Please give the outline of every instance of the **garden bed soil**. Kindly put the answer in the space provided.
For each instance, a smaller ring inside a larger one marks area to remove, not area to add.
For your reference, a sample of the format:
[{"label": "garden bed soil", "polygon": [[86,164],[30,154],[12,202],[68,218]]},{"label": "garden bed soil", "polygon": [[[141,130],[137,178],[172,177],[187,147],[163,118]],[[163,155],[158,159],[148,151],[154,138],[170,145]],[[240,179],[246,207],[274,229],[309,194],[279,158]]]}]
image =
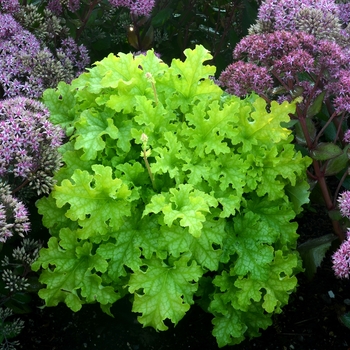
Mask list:
[{"label": "garden bed soil", "polygon": [[[126,298],[117,302],[112,308],[113,318],[103,313],[97,305],[84,305],[81,311],[74,313],[63,304],[56,307],[40,309],[42,303],[39,299],[34,302],[33,312],[23,316],[25,327],[18,339],[21,345],[18,349],[31,350],[82,350],[86,349],[111,350],[164,350],[205,349],[212,350],[219,349],[212,333],[211,315],[204,312],[197,306],[193,306],[176,327],[169,325],[169,330],[165,332],[157,332],[151,328],[143,328],[137,321],[137,315],[131,312],[131,305]],[[262,333],[261,337],[248,340],[233,347],[225,347],[221,349],[250,350],[350,350],[350,330],[340,322],[339,317],[345,312],[350,312],[350,281],[335,278],[331,265],[331,253],[329,252],[312,280],[308,281],[303,274],[298,275],[299,286],[296,292],[291,295],[289,304],[283,308],[283,312],[275,316],[273,325]],[[309,213],[300,222],[301,239],[305,240],[331,232],[330,222],[318,213]]]}]

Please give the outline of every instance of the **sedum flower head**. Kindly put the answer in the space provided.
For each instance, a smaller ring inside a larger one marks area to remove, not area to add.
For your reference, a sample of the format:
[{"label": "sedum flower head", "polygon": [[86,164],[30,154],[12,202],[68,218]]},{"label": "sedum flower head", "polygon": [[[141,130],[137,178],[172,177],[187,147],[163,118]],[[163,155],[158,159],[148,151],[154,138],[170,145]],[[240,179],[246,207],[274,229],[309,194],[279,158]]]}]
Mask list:
[{"label": "sedum flower head", "polygon": [[2,23],[0,31],[0,84],[2,87],[4,96],[9,97],[24,94],[34,97],[39,96],[39,90],[42,90],[41,86],[35,86],[35,81],[31,74],[32,68],[27,65],[24,61],[25,58],[31,58],[36,56],[40,50],[40,43],[31,33],[23,29],[14,19],[10,14],[0,14],[0,23]]},{"label": "sedum flower head", "polygon": [[0,12],[8,13],[10,14],[14,14],[19,10],[20,6],[19,1],[17,0],[0,0]]},{"label": "sedum flower head", "polygon": [[348,144],[350,144],[350,129],[348,129],[344,134],[343,141]]},{"label": "sedum flower head", "polygon": [[[313,73],[316,69],[315,55],[317,48],[315,44],[315,38],[311,35],[302,32],[292,33],[284,31],[277,31],[272,33],[255,34],[247,36],[240,41],[233,52],[234,59],[238,60],[226,69],[220,76],[219,81],[222,86],[227,88],[229,92],[239,96],[243,96],[252,91],[262,94],[272,89],[275,80],[281,82],[287,86],[290,91],[299,87],[305,91],[309,90],[304,81],[299,81],[298,74],[305,72]],[[247,60],[244,64],[243,60]]]},{"label": "sedum flower head", "polygon": [[341,193],[338,198],[338,203],[341,215],[346,218],[350,219],[350,191],[345,191]]},{"label": "sedum flower head", "polygon": [[77,74],[75,75],[82,73],[86,66],[90,63],[90,59],[86,47],[83,45],[77,45],[75,41],[71,38],[66,39],[62,40],[60,48],[57,49],[57,56],[62,64],[63,68],[71,65],[73,69],[70,70],[72,71],[77,67]]},{"label": "sedum flower head", "polygon": [[334,253],[332,257],[333,269],[336,276],[340,278],[349,278],[350,274],[350,231],[348,231],[347,235],[347,239],[344,241],[342,243],[338,250]]},{"label": "sedum flower head", "polygon": [[339,18],[341,22],[344,25],[348,25],[350,21],[350,3],[347,3],[346,1],[343,3],[338,3],[339,13]]},{"label": "sedum flower head", "polygon": [[1,328],[2,342],[0,345],[0,350],[16,350],[20,344],[18,340],[12,340],[12,338],[18,336],[24,327],[24,321],[19,318],[8,320],[13,315],[13,311],[10,308],[1,306],[0,309],[0,322],[2,326]]},{"label": "sedum flower head", "polygon": [[49,113],[43,104],[37,101],[22,97],[18,97],[0,101],[0,179],[12,184],[12,191],[25,182],[39,193],[48,193],[53,184],[52,176],[54,171],[58,169],[60,165],[60,159],[57,149],[61,144],[63,137],[63,132],[61,128],[53,125],[48,121]]},{"label": "sedum flower head", "polygon": [[255,64],[251,63],[247,63],[242,61],[238,61],[230,65],[221,73],[219,81],[219,85],[226,87],[228,92],[235,95],[240,96],[244,96],[254,91],[257,93],[264,95],[267,91],[273,87],[273,80],[271,76],[266,67],[260,67]]},{"label": "sedum flower head", "polygon": [[80,1],[78,0],[50,0],[47,6],[47,10],[48,9],[52,12],[57,15],[61,15],[63,11],[63,8],[67,8],[70,12],[75,12],[79,10],[80,6]]},{"label": "sedum flower head", "polygon": [[338,78],[334,81],[330,82],[328,88],[333,91],[335,97],[333,103],[335,109],[339,114],[343,111],[350,112],[350,71],[347,69],[340,69],[338,72]]},{"label": "sedum flower head", "polygon": [[[21,246],[17,247],[12,251],[12,255],[13,259],[17,262],[19,266],[30,267],[38,257],[39,253],[39,251],[42,247],[41,243],[32,239],[27,238],[23,238],[21,242]],[[7,262],[3,260],[4,261],[1,261],[2,266],[11,265],[13,266],[15,264],[10,264],[9,260]]]},{"label": "sedum flower head", "polygon": [[258,22],[269,23],[272,30],[279,30],[296,31],[300,30],[296,22],[297,18],[300,18],[300,11],[304,11],[306,9],[310,9],[319,10],[321,13],[328,14],[338,17],[339,13],[339,9],[334,0],[265,0],[259,8],[258,17]]},{"label": "sedum flower head", "polygon": [[[42,42],[39,41],[34,35],[17,23],[13,16],[0,13],[0,99],[18,96],[24,96],[32,98],[38,98],[46,88],[55,87],[59,81],[69,82],[82,71],[89,62],[89,58],[85,47],[76,45],[72,39],[64,39],[56,38],[57,35],[65,32],[55,21],[51,15],[51,23],[56,25],[54,32],[48,30],[41,32],[42,39],[61,42],[60,46],[52,51]],[[19,13],[23,21],[29,25],[24,12]],[[54,35],[50,40],[50,36]],[[47,32],[51,33],[49,36]]]},{"label": "sedum flower head", "polygon": [[314,52],[316,43],[315,38],[311,35],[301,32],[292,33],[284,30],[271,33],[256,34],[247,36],[238,43],[233,52],[233,59],[244,59],[264,65],[269,66],[273,64],[276,59],[280,59],[285,56],[296,50],[303,50],[311,54]]},{"label": "sedum flower head", "polygon": [[[326,40],[317,40],[314,35],[303,32],[276,31],[271,33],[252,34],[244,38],[238,43],[233,52],[233,57],[236,62],[229,66],[219,77],[219,83],[231,93],[239,96],[243,96],[252,91],[262,94],[271,93],[270,98],[282,101],[286,100],[290,101],[295,94],[301,93],[306,101],[310,95],[316,96],[321,93],[320,86],[326,91],[326,96],[339,96],[335,99],[342,97],[338,102],[338,110],[347,108],[350,94],[350,86],[348,78],[348,70],[343,68],[348,65],[348,56],[341,46],[335,42]],[[299,79],[306,74],[310,77],[319,77],[320,85],[315,87],[313,81],[317,79]],[[279,96],[273,96],[277,90]]]},{"label": "sedum flower head", "polygon": [[0,322],[2,326],[1,329],[2,342],[0,345],[0,350],[16,350],[20,344],[17,340],[12,340],[12,338],[18,336],[24,327],[24,321],[18,318],[11,320],[7,320],[13,315],[13,311],[10,308],[1,306],[0,309]]},{"label": "sedum flower head", "polygon": [[338,4],[333,0],[268,0],[263,2],[259,9],[257,22],[249,28],[249,34],[256,34],[283,30],[291,32],[295,32],[302,31],[306,33],[314,35],[316,39],[321,40],[335,41],[343,47],[350,47],[350,29],[348,25],[350,17],[350,8],[349,4]]},{"label": "sedum flower head", "polygon": [[331,12],[325,12],[321,9],[312,7],[305,7],[299,11],[295,19],[295,27],[297,31],[302,31],[314,35],[316,39],[323,40],[321,39],[329,40],[338,41],[341,36],[341,24],[338,17]]},{"label": "sedum flower head", "polygon": [[69,35],[69,29],[65,25],[64,20],[54,15],[50,10],[46,9],[39,12],[38,7],[32,3],[28,5],[20,7],[19,11],[14,14],[14,18],[26,29],[30,31],[42,44],[44,46],[54,49],[57,42]]},{"label": "sedum flower head", "polygon": [[11,191],[10,186],[6,184],[2,181],[0,181],[0,242],[4,243],[5,242],[16,233],[22,236],[30,231],[30,224],[28,216],[28,212],[26,208],[23,203],[18,200],[12,195]]},{"label": "sedum flower head", "polygon": [[[335,275],[340,278],[349,278],[350,274],[350,229],[348,229],[347,235],[347,239],[343,241],[341,245],[337,251],[332,255],[333,268]],[[338,200],[339,209],[342,216],[346,218],[350,219],[350,191],[344,191],[339,195]]]},{"label": "sedum flower head", "polygon": [[29,286],[28,280],[24,277],[19,276],[15,274],[12,270],[8,269],[4,269],[6,270],[3,270],[1,278],[5,283],[5,289],[8,289],[10,292],[25,291]]}]

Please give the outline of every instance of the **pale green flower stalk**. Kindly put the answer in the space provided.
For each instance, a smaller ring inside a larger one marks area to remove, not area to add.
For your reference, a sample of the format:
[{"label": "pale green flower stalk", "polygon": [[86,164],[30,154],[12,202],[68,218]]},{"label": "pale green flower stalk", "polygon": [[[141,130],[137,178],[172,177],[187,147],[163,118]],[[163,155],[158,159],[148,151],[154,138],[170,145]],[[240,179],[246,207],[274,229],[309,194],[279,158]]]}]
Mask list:
[{"label": "pale green flower stalk", "polygon": [[148,158],[151,154],[151,150],[148,145],[148,136],[144,133],[142,133],[141,137],[142,145],[142,149],[141,156],[143,157],[148,173],[152,183],[153,189],[155,189],[155,187],[154,179],[148,160]]}]

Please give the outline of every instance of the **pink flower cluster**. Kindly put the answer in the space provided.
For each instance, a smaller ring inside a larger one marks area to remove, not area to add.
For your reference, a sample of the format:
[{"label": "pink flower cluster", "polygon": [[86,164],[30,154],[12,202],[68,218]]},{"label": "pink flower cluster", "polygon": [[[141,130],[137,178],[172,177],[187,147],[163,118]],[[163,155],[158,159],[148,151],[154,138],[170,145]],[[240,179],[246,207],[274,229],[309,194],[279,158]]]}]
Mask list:
[{"label": "pink flower cluster", "polygon": [[66,65],[65,60],[69,61],[75,67],[78,69],[77,76],[84,71],[85,68],[89,65],[90,61],[89,55],[88,51],[84,45],[77,45],[73,38],[68,38],[61,41],[61,47],[57,49],[57,55],[64,66]]},{"label": "pink flower cluster", "polygon": [[344,191],[344,192],[340,194],[338,200],[340,212],[343,217],[350,219],[350,191]]},{"label": "pink flower cluster", "polygon": [[[263,2],[259,10],[259,20],[256,25],[251,28],[251,34],[245,37],[238,43],[233,52],[234,62],[225,69],[219,78],[219,84],[232,94],[242,97],[252,92],[256,92],[270,100],[290,100],[295,92],[300,91],[307,105],[311,104],[314,98],[324,91],[326,92],[325,98],[332,98],[336,113],[350,112],[350,36],[349,32],[349,46],[346,42],[347,37],[342,35],[339,14],[340,9],[350,9],[350,7],[341,7],[332,0],[268,0]],[[334,18],[329,23],[330,29],[324,27],[323,17],[329,21],[330,17]],[[295,25],[297,20],[305,25],[305,31]],[[312,19],[312,15],[319,16],[318,20]],[[309,27],[312,23],[314,28]],[[315,15],[316,10],[320,12]]]},{"label": "pink flower cluster", "polygon": [[267,0],[259,7],[258,19],[264,22],[269,22],[273,23],[273,29],[278,31],[281,30],[293,31],[297,30],[295,21],[298,15],[301,10],[307,8],[311,8],[319,10],[324,13],[330,13],[335,16],[339,16],[339,8],[334,0]]},{"label": "pink flower cluster", "polygon": [[0,12],[4,12],[7,13],[12,14],[16,13],[19,9],[20,6],[19,1],[20,0],[8,0],[2,1],[0,0]]},{"label": "pink flower cluster", "polygon": [[[285,88],[287,92],[296,88],[301,87],[306,94],[313,88],[314,84],[312,80],[301,80],[299,75],[307,73],[316,77],[320,75],[323,85],[331,89],[330,93],[336,93],[341,89],[345,89],[350,93],[350,85],[344,87],[342,75],[348,70],[342,70],[347,61],[347,57],[337,43],[324,41],[319,42],[312,35],[301,32],[292,33],[285,31],[274,31],[276,32],[250,35],[242,39],[233,52],[233,56],[237,61],[227,67],[221,75],[219,79],[222,86],[227,87],[229,92],[238,96],[243,96],[254,91],[260,94],[267,94],[272,88],[273,81]],[[337,78],[337,84],[332,80]]]},{"label": "pink flower cluster", "polygon": [[53,161],[50,169],[49,162],[43,167],[41,163],[45,161],[45,154],[54,153],[61,144],[63,137],[63,132],[61,128],[53,125],[48,121],[49,117],[49,113],[43,104],[37,101],[22,97],[18,97],[0,101],[0,179],[6,182],[13,181],[13,177],[18,179],[20,183],[26,180],[32,180],[39,169],[50,174],[58,165]]},{"label": "pink flower cluster", "polygon": [[64,0],[66,1],[60,0],[50,0],[47,6],[47,7],[50,11],[56,15],[60,15],[63,11],[63,6],[65,6],[67,7],[69,11],[74,12],[78,11],[80,7],[80,1],[78,0]]},{"label": "pink flower cluster", "polygon": [[250,63],[246,63],[242,61],[239,61],[234,63],[227,67],[225,71],[221,74],[219,84],[227,88],[227,92],[235,95],[242,96],[249,94],[253,90],[257,93],[263,95],[267,89],[271,89],[273,86],[273,80],[266,67],[260,67],[254,64]]},{"label": "pink flower cluster", "polygon": [[24,204],[12,196],[10,188],[7,184],[6,186],[0,179],[0,242],[3,243],[8,239],[13,236],[14,233],[16,233],[23,237],[23,235],[29,232],[30,228],[29,216],[28,211]]},{"label": "pink flower cluster", "polygon": [[[350,229],[348,229],[347,235],[347,239],[344,241],[342,243],[338,250],[332,255],[333,269],[336,276],[340,278],[350,278]],[[345,191],[339,195],[338,201],[340,212],[343,217],[350,219],[350,191]]]},{"label": "pink flower cluster", "polygon": [[348,230],[347,234],[347,238],[341,245],[337,251],[332,255],[333,268],[335,275],[340,278],[349,278],[350,274],[350,230]]},{"label": "pink flower cluster", "polygon": [[88,65],[90,60],[86,48],[82,45],[79,46],[70,38],[62,40],[60,46],[56,51],[56,58],[53,54],[46,46],[42,48],[42,44],[33,34],[26,30],[16,21],[11,14],[0,14],[0,98],[7,98],[21,95],[31,98],[36,98],[40,97],[46,88],[57,86],[58,82],[62,80],[68,82],[75,76],[79,74]]}]

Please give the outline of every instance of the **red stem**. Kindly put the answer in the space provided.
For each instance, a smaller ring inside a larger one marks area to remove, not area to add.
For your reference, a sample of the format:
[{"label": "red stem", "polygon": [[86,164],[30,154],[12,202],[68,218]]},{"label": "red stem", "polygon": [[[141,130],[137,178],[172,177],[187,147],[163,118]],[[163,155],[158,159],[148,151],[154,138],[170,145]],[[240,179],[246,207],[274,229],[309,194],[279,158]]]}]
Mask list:
[{"label": "red stem", "polygon": [[[320,187],[325,203],[326,207],[328,211],[334,210],[335,206],[329,189],[327,185],[325,175],[321,168],[320,164],[317,160],[313,159],[313,164],[314,174]],[[308,131],[306,123],[306,118],[305,116],[297,106],[297,112],[298,118],[300,122],[307,145],[307,149],[311,150],[314,148],[314,144],[311,140]],[[345,238],[345,234],[340,225],[339,221],[331,219],[334,231],[342,242]]]},{"label": "red stem", "polygon": [[84,17],[81,22],[82,22],[80,27],[78,28],[75,39],[78,40],[82,33],[90,17],[92,12],[97,5],[102,1],[100,0],[92,0],[89,5],[89,7]]}]

